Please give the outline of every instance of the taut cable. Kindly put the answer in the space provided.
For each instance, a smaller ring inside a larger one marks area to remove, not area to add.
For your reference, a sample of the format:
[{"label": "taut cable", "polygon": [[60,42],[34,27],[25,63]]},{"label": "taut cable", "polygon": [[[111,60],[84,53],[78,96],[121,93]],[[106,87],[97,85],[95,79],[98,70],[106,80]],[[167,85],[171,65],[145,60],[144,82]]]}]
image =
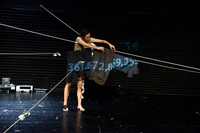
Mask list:
[{"label": "taut cable", "polygon": [[182,71],[194,73],[200,74],[200,72],[196,71],[189,70],[185,69],[178,68],[166,66],[165,65],[161,65],[153,63],[143,61],[139,60],[137,61],[143,63],[147,64],[161,67],[171,69]]},{"label": "taut cable", "polygon": [[200,70],[199,68],[192,67],[188,66],[175,63],[164,61],[151,58],[137,55],[124,52],[118,51],[114,51],[117,53],[125,54],[126,55],[133,56],[141,58],[150,60],[159,62],[173,65],[187,68],[198,70]]},{"label": "taut cable", "polygon": [[46,36],[47,37],[56,39],[68,42],[76,43],[76,42],[71,40],[65,39],[62,38],[49,35],[37,32],[25,29],[16,27],[14,26],[12,26],[5,24],[0,23],[1,26],[7,27],[19,30],[31,33],[43,36]]},{"label": "taut cable", "polygon": [[75,67],[73,68],[75,69],[73,69],[61,80],[53,87],[50,91],[37,102],[33,107],[29,109],[26,113],[22,114],[18,117],[19,119],[14,123],[5,131],[3,132],[5,133],[9,130],[16,124],[21,120],[22,122],[25,118],[25,117],[30,115],[30,111],[34,109],[45,97],[46,99],[46,95],[47,97],[58,85],[72,73],[81,63],[84,63],[84,61],[79,61]]},{"label": "taut cable", "polygon": [[40,7],[41,7],[49,13],[58,20],[66,26],[72,30],[77,34],[79,35],[79,33],[67,24],[55,15],[45,8],[44,6],[40,5]]},{"label": "taut cable", "polygon": [[[129,55],[136,57],[137,57],[150,60],[159,62],[173,65],[183,67],[192,69],[196,70],[200,70],[199,68],[197,68],[189,66],[179,64],[165,61],[160,60],[151,58],[138,55],[127,53],[119,51],[114,51],[117,53],[119,53]],[[79,33],[63,21],[47,9],[43,6],[41,5],[40,5],[43,9],[49,13],[54,17],[65,25],[77,34],[79,35]],[[150,63],[148,64],[152,64],[154,63]],[[171,68],[173,67],[169,67],[167,68]],[[146,63],[148,63],[147,61]],[[158,64],[157,66],[159,66]]]},{"label": "taut cable", "polygon": [[0,53],[0,55],[50,55],[57,56],[61,56],[61,54],[57,52],[53,53]]}]

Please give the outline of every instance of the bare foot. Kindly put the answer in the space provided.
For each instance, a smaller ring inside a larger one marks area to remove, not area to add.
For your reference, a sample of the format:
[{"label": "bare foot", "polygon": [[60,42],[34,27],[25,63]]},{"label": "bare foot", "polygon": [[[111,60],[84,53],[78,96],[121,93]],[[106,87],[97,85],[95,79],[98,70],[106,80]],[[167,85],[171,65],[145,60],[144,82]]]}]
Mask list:
[{"label": "bare foot", "polygon": [[81,106],[78,106],[77,109],[83,112],[84,111],[86,110]]},{"label": "bare foot", "polygon": [[69,111],[68,107],[65,105],[64,104],[63,111]]}]

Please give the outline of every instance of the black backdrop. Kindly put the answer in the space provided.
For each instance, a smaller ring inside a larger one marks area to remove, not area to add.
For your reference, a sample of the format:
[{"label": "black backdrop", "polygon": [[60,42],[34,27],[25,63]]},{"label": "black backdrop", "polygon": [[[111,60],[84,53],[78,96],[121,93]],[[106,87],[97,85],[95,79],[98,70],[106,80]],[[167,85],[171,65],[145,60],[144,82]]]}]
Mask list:
[{"label": "black backdrop", "polygon": [[[23,28],[71,40],[75,40],[77,34],[58,21],[40,7],[40,3],[73,28],[79,32],[83,28],[89,29],[94,37],[107,40],[116,46],[117,50],[153,58],[195,67],[199,68],[200,66],[198,54],[200,49],[199,43],[200,41],[198,31],[200,27],[197,20],[199,16],[198,11],[196,7],[196,3],[190,2],[153,1],[149,2],[144,0],[139,2],[129,0],[105,3],[104,1],[99,2],[71,1],[62,0],[58,1],[21,1],[8,0],[1,3],[0,8],[0,23],[8,24],[14,26]],[[15,84],[34,84],[34,79],[40,77],[48,78],[50,89],[66,75],[67,52],[73,50],[74,44],[72,43],[40,36],[0,26],[0,53],[32,52],[37,53],[42,52],[58,52],[62,54],[61,58],[50,55],[24,56],[0,56],[0,77],[11,77],[11,82]],[[107,89],[112,88],[121,92],[125,92],[131,94],[136,93],[171,94],[187,94],[196,95],[200,94],[199,87],[199,74],[167,69],[140,63],[139,66],[140,74],[131,79],[126,78],[126,74],[111,72],[107,81],[103,88]],[[86,87],[90,88],[94,87],[101,87],[91,81],[87,81]],[[56,90],[63,90],[65,83],[64,81]],[[145,59],[137,58],[136,59],[144,60]],[[121,88],[119,91],[119,84]]]}]

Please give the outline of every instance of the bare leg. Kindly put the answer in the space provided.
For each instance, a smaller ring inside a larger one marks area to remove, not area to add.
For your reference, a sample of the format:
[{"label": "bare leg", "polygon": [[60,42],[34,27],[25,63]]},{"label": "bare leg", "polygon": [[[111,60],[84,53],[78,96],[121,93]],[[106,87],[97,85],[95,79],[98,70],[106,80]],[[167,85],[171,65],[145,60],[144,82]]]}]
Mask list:
[{"label": "bare leg", "polygon": [[70,88],[72,84],[73,83],[67,83],[65,87],[64,94],[64,103],[63,103],[65,107],[66,105],[66,108],[63,108],[64,111],[68,111],[67,105],[67,101],[69,96]]},{"label": "bare leg", "polygon": [[81,111],[85,111],[85,110],[82,106],[82,96],[81,98],[82,94],[82,75],[81,78],[79,78],[77,85],[77,95],[78,103],[78,107],[77,108]]}]

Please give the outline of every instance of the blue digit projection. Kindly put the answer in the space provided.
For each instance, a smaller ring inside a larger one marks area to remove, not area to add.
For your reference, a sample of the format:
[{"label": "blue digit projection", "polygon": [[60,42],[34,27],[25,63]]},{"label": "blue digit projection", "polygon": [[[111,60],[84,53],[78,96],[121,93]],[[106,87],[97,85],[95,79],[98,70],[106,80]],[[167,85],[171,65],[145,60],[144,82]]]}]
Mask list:
[{"label": "blue digit projection", "polygon": [[[80,66],[78,66],[78,64],[75,65],[76,68],[75,68],[75,71],[80,71]],[[76,66],[77,66],[77,67]]]},{"label": "blue digit projection", "polygon": [[73,63],[69,63],[69,67],[68,71],[72,71],[73,69],[73,65],[74,67]]},{"label": "blue digit projection", "polygon": [[134,65],[134,61],[130,58],[130,62],[132,62],[128,65],[130,66],[133,66]]},{"label": "blue digit projection", "polygon": [[87,63],[87,69],[92,69],[92,62],[91,61]]},{"label": "blue digit projection", "polygon": [[81,63],[80,66],[80,70],[83,71],[84,70],[83,65],[83,63]]},{"label": "blue digit projection", "polygon": [[98,63],[98,61],[93,61],[94,64],[93,69],[95,69]]},{"label": "blue digit projection", "polygon": [[125,42],[125,45],[128,46],[128,50],[130,50],[130,42]]},{"label": "blue digit projection", "polygon": [[124,65],[124,66],[128,65],[129,60],[130,59],[126,57],[125,56],[124,61],[126,61]]},{"label": "blue digit projection", "polygon": [[139,43],[138,42],[134,42],[132,46],[132,47],[134,50],[138,50],[138,45]]},{"label": "blue digit projection", "polygon": [[104,64],[105,63],[101,62],[98,64],[102,66],[98,69],[101,70],[103,71],[104,69]]},{"label": "blue digit projection", "polygon": [[135,60],[135,65],[138,65],[138,60]]},{"label": "blue digit projection", "polygon": [[117,58],[116,61],[116,67],[119,67],[121,63],[121,59],[119,58]]},{"label": "blue digit projection", "polygon": [[129,66],[138,65],[138,60],[134,60],[130,58],[126,57],[122,59],[126,62],[123,64],[121,59],[120,58],[114,59],[113,58],[113,62],[108,64],[108,66],[105,66],[106,67],[108,68],[104,69],[104,63],[105,62],[100,62],[99,64],[99,61],[92,61],[88,62],[86,68],[84,68],[84,66],[82,62],[79,66],[77,66],[78,64],[69,63],[68,71],[72,71],[75,67],[75,71],[83,71],[84,69],[96,69],[97,66],[99,66],[99,70],[103,70],[101,71],[105,70],[105,72],[107,71],[111,71],[115,66],[118,67]]},{"label": "blue digit projection", "polygon": [[109,62],[107,70],[110,71],[112,70],[113,66],[113,65],[114,64],[110,63]]}]

